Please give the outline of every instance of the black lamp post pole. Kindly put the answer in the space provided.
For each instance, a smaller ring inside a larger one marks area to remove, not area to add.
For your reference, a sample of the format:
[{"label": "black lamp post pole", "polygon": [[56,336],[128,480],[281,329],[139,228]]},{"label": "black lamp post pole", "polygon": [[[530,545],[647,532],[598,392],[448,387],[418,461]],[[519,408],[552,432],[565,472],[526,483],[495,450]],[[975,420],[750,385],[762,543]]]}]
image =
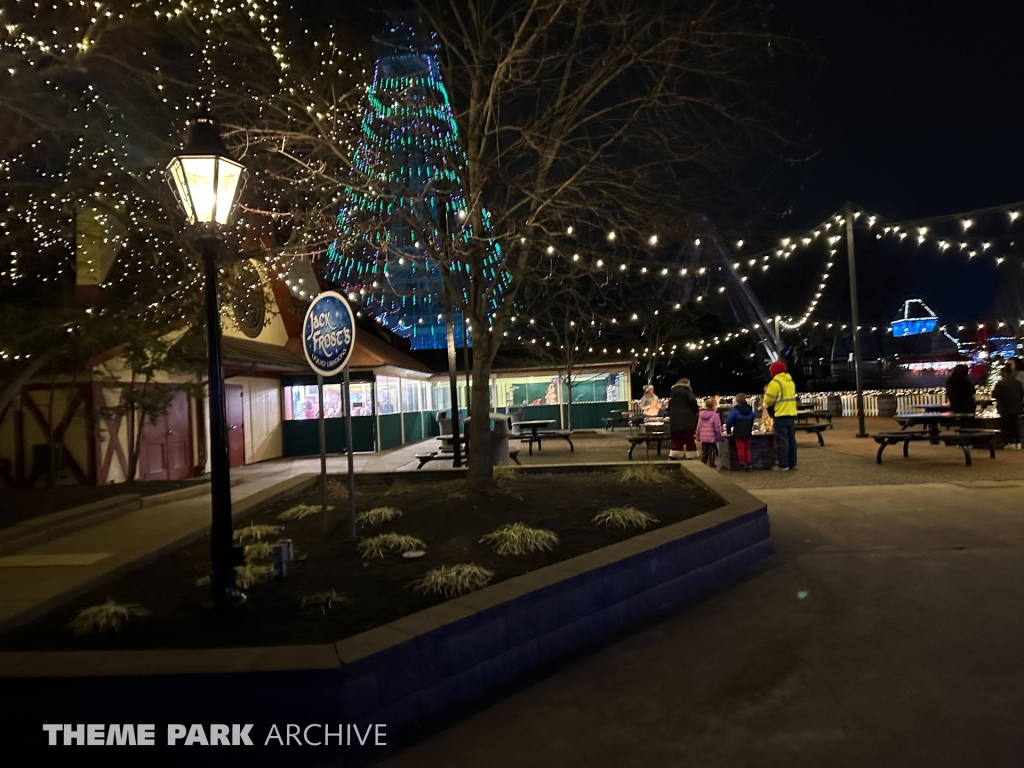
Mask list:
[{"label": "black lamp post pole", "polygon": [[211,548],[212,560],[211,589],[214,606],[238,602],[243,596],[236,589],[234,566],[239,564],[238,551],[233,543],[231,495],[227,429],[225,385],[222,365],[221,332],[218,296],[218,274],[216,260],[218,245],[216,238],[208,235],[201,238],[200,244],[205,276],[205,297],[207,330],[211,480]]}]

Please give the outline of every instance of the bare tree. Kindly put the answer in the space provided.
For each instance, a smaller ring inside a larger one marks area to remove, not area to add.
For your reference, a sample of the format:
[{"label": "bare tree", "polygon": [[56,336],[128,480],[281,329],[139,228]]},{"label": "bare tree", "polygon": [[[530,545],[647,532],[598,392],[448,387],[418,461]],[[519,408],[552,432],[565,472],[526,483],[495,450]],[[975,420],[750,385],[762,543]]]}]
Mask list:
[{"label": "bare tree", "polygon": [[[467,280],[462,303],[474,340],[471,443],[484,444],[490,366],[515,309],[514,299],[521,286],[545,277],[548,249],[572,226],[605,236],[643,242],[654,232],[680,231],[683,207],[707,179],[705,174],[746,153],[759,137],[772,137],[758,84],[764,82],[773,39],[764,29],[762,6],[744,1],[706,0],[684,3],[647,0],[423,0],[424,18],[438,35],[444,75],[452,97],[466,164],[458,170],[467,208],[462,230],[452,243],[455,260],[464,265]],[[491,483],[491,471],[485,451],[470,456],[470,482],[483,489]],[[502,269],[493,277],[487,271],[491,240],[502,244]]]},{"label": "bare tree", "polygon": [[573,392],[583,372],[585,364],[599,361],[601,357],[601,338],[605,331],[606,322],[600,311],[606,299],[602,284],[585,276],[578,276],[576,280],[553,280],[524,288],[520,295],[524,305],[531,307],[521,319],[517,317],[515,342],[521,344],[528,353],[558,371],[559,383],[565,387],[567,407],[567,430],[573,430]]}]

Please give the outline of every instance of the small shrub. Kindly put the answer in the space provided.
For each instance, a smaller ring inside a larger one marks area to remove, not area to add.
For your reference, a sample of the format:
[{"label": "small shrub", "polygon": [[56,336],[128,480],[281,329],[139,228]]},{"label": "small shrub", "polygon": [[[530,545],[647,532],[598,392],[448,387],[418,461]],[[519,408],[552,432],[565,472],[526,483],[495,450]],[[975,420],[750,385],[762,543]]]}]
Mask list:
[{"label": "small shrub", "polygon": [[348,498],[348,484],[347,480],[343,482],[335,480],[330,480],[327,484],[328,495],[335,498],[346,499]]},{"label": "small shrub", "polygon": [[627,528],[633,527],[642,529],[652,524],[659,522],[657,518],[632,506],[625,506],[604,509],[592,518],[593,523],[610,527]]},{"label": "small shrub", "polygon": [[499,483],[507,483],[514,482],[518,476],[517,468],[512,465],[493,466],[493,478]]},{"label": "small shrub", "polygon": [[334,588],[327,591],[302,597],[301,604],[303,608],[310,607],[314,612],[318,611],[323,614],[339,605],[350,601],[343,593],[338,593]]},{"label": "small shrub", "polygon": [[[318,505],[304,504],[299,504],[288,509],[278,515],[278,520],[299,520],[309,516],[315,515],[321,513],[321,507]],[[334,507],[327,507],[330,512]]]},{"label": "small shrub", "polygon": [[414,492],[418,489],[415,484],[400,478],[393,481],[389,486],[385,495],[391,496]]},{"label": "small shrub", "polygon": [[242,589],[246,589],[258,582],[263,581],[273,570],[273,565],[262,565],[247,563],[244,565],[235,567],[235,571],[236,575],[235,580],[238,587]]},{"label": "small shrub", "polygon": [[371,526],[394,520],[402,517],[402,512],[399,508],[385,506],[383,507],[377,507],[365,512],[358,513],[356,517],[357,524],[361,526]]},{"label": "small shrub", "polygon": [[667,471],[660,470],[657,466],[646,463],[627,466],[620,470],[619,477],[620,482],[625,483],[661,483],[671,481],[672,477]]},{"label": "small shrub", "polygon": [[382,557],[388,552],[399,553],[425,549],[425,542],[415,537],[388,532],[359,540],[358,547],[361,557],[368,559]]},{"label": "small shrub", "polygon": [[268,525],[250,525],[250,526],[233,531],[233,538],[243,544],[257,542],[278,534],[285,529],[283,526]]},{"label": "small shrub", "polygon": [[273,546],[270,542],[258,542],[251,544],[245,545],[244,550],[244,555],[246,563],[250,563],[257,560],[262,560],[271,559]]},{"label": "small shrub", "polygon": [[521,555],[544,550],[550,551],[560,540],[554,532],[548,530],[532,528],[522,523],[513,523],[501,527],[481,538],[478,543],[492,545],[497,555]]},{"label": "small shrub", "polygon": [[103,631],[108,629],[119,630],[121,624],[137,617],[150,615],[149,611],[136,604],[121,604],[109,599],[102,604],[82,609],[78,614],[67,626],[74,634],[79,635]]},{"label": "small shrub", "polygon": [[474,591],[486,586],[493,577],[495,573],[474,564],[458,564],[451,566],[441,566],[430,571],[412,583],[413,590],[422,594],[440,594],[447,598],[451,598]]}]

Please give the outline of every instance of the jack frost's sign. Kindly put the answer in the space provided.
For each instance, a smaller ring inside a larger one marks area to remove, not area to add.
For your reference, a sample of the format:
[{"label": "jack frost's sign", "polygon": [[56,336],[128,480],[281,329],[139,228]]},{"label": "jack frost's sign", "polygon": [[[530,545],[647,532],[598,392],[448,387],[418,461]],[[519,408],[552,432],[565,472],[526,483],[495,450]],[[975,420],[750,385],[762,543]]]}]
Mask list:
[{"label": "jack frost's sign", "polygon": [[355,325],[353,313],[346,299],[336,292],[328,291],[319,294],[309,307],[306,313],[303,325],[303,347],[307,360],[314,371],[324,376],[332,376],[340,372],[347,364],[354,348],[355,336]]}]

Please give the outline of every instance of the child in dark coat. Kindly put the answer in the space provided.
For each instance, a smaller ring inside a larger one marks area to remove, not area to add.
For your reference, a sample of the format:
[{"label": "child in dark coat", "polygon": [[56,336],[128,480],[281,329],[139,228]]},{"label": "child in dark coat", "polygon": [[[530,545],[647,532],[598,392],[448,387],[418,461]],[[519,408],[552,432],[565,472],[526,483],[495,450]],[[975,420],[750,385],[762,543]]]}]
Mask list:
[{"label": "child in dark coat", "polygon": [[727,433],[734,437],[737,451],[737,461],[739,468],[745,471],[752,471],[751,440],[754,418],[754,411],[747,401],[745,393],[738,393],[735,398],[735,406],[728,412],[726,426]]}]

